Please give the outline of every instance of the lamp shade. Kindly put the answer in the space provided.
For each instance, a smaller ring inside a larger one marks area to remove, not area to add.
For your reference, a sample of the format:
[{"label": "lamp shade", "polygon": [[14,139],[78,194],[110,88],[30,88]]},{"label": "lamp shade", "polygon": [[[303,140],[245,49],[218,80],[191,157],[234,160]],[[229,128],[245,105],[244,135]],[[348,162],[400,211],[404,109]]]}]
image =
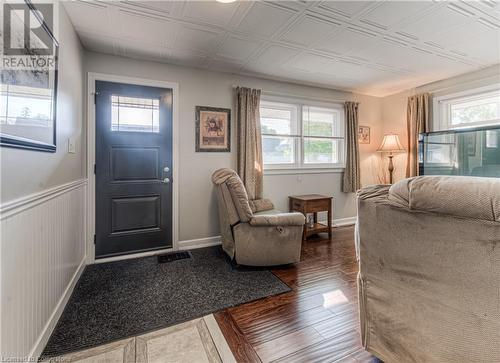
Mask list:
[{"label": "lamp shade", "polygon": [[401,144],[399,140],[399,136],[396,134],[386,134],[384,137],[382,142],[380,146],[377,150],[379,152],[388,152],[392,153],[403,152],[405,151],[404,147]]}]

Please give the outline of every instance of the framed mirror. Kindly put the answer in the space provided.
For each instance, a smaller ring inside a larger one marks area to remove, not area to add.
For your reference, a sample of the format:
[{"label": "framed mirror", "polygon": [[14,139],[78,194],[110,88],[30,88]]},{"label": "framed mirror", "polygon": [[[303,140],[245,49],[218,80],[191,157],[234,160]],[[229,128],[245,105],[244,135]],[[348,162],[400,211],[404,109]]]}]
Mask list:
[{"label": "framed mirror", "polygon": [[[4,39],[9,46],[5,46],[3,55],[5,67],[1,70],[0,85],[0,146],[20,148],[51,152],[56,152],[56,111],[57,89],[57,62],[59,47],[58,43],[51,31],[53,17],[51,4],[41,4],[36,7],[27,0],[25,3],[6,3],[4,7],[4,19],[9,18],[9,23],[5,25],[6,33]],[[39,40],[38,43],[30,41],[30,37]],[[24,24],[27,18],[33,24]],[[30,36],[25,37],[26,31]]]}]

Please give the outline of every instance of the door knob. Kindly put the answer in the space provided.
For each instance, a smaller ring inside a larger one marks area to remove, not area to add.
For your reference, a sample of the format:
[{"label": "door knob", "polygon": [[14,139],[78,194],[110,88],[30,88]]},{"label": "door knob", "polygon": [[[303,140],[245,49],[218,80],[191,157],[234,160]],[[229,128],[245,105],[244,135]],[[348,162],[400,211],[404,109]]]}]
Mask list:
[{"label": "door knob", "polygon": [[163,171],[164,169],[164,172],[169,172],[170,171],[169,167],[164,167]]},{"label": "door knob", "polygon": [[162,181],[162,183],[166,184],[170,183],[170,179],[168,178],[164,178]]}]

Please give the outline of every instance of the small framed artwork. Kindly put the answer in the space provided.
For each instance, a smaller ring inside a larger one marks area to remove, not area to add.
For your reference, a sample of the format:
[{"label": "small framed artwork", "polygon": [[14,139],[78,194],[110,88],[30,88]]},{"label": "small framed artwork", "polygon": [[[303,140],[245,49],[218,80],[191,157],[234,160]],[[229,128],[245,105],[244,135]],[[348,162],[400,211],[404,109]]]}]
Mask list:
[{"label": "small framed artwork", "polygon": [[370,144],[370,127],[364,126],[359,126],[358,129],[358,142],[361,144]]},{"label": "small framed artwork", "polygon": [[230,152],[230,135],[231,111],[230,109],[201,106],[196,106],[196,152]]}]

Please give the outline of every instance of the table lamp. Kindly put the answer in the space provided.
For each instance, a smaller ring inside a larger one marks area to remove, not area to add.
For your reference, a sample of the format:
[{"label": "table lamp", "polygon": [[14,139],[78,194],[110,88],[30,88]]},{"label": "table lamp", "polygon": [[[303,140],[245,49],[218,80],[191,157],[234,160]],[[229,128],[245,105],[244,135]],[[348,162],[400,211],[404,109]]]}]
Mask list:
[{"label": "table lamp", "polygon": [[385,134],[382,142],[380,146],[376,151],[384,153],[389,153],[388,158],[389,156],[389,164],[388,168],[389,172],[389,179],[391,185],[393,182],[393,173],[394,169],[393,160],[394,153],[400,153],[405,151],[404,147],[400,144],[399,137],[397,134]]}]

